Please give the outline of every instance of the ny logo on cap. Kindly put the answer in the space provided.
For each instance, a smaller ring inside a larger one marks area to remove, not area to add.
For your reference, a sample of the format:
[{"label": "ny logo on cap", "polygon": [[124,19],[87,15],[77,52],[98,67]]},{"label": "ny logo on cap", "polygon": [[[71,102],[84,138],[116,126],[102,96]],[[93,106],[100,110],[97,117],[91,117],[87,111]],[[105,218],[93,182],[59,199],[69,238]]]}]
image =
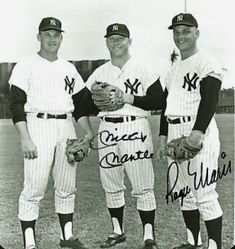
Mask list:
[{"label": "ny logo on cap", "polygon": [[184,20],[183,19],[183,15],[181,14],[177,16],[177,22],[180,21]]},{"label": "ny logo on cap", "polygon": [[118,25],[113,25],[112,31],[113,30],[114,31],[118,31]]},{"label": "ny logo on cap", "polygon": [[55,26],[56,26],[56,20],[55,19],[51,19],[50,21],[50,25]]}]

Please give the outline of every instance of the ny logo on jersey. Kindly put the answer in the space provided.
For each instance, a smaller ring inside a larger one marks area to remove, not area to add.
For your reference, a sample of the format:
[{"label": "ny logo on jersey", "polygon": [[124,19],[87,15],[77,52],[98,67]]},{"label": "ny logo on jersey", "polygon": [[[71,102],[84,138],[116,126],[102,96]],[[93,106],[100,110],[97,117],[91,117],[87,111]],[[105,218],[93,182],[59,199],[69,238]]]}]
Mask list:
[{"label": "ny logo on jersey", "polygon": [[197,86],[196,85],[199,78],[197,74],[195,72],[194,74],[190,79],[190,76],[188,72],[185,77],[184,75],[184,82],[182,88],[184,88],[185,90],[187,84],[188,86],[187,91],[192,91],[192,87],[194,89],[196,89]]},{"label": "ny logo on jersey", "polygon": [[73,93],[74,90],[75,80],[74,78],[71,78],[71,82],[68,77],[67,75],[64,80],[65,80],[65,90],[66,92],[68,88],[68,90],[69,94]]},{"label": "ny logo on jersey", "polygon": [[124,81],[125,89],[125,93],[128,93],[128,90],[130,90],[129,93],[132,94],[137,94],[138,92],[138,88],[141,84],[141,82],[137,79],[136,78],[134,82],[132,85],[129,79],[127,79],[125,83]]}]

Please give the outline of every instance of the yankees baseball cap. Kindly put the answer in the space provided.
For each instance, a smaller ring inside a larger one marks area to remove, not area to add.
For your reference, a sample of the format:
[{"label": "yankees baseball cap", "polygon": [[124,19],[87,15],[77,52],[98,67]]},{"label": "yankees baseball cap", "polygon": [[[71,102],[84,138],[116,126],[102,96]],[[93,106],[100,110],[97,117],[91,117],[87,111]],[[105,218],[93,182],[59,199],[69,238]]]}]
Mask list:
[{"label": "yankees baseball cap", "polygon": [[192,14],[188,13],[181,13],[177,15],[172,19],[172,25],[168,27],[168,29],[172,29],[176,26],[180,25],[184,25],[194,27],[196,27],[197,29],[198,25],[197,20],[194,18]]},{"label": "yankees baseball cap", "polygon": [[39,28],[39,32],[41,31],[52,30],[56,30],[61,32],[65,32],[61,29],[62,27],[61,21],[53,17],[46,17],[45,19],[44,17],[40,23]]},{"label": "yankees baseball cap", "polygon": [[106,35],[103,37],[108,37],[112,35],[119,35],[130,38],[130,33],[126,25],[124,24],[115,23],[110,25],[109,25],[106,30]]}]

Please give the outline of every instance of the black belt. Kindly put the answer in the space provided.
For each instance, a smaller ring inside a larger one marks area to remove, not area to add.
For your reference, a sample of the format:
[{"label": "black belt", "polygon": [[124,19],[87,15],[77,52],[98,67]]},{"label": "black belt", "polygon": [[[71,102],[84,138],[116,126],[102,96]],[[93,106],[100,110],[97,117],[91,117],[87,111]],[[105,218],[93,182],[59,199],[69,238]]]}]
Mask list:
[{"label": "black belt", "polygon": [[182,123],[189,122],[191,121],[191,117],[189,116],[182,116],[184,117],[173,119],[171,119],[167,118],[168,123],[173,124],[178,124]]},{"label": "black belt", "polygon": [[62,114],[56,115],[45,113],[38,113],[37,116],[38,118],[49,119],[53,118],[52,119],[54,118],[55,119],[67,119],[67,114]]},{"label": "black belt", "polygon": [[136,120],[136,117],[134,116],[127,116],[125,117],[101,117],[102,120],[108,122],[117,123],[121,123],[126,121],[129,122],[127,121],[132,121]]}]

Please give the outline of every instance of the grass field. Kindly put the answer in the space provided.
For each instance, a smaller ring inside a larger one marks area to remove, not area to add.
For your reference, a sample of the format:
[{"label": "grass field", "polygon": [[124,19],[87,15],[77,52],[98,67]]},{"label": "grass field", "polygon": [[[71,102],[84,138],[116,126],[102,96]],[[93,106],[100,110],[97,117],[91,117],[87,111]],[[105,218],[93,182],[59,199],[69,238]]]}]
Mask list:
[{"label": "grass field", "polygon": [[[17,215],[18,198],[23,186],[23,160],[21,154],[19,138],[15,129],[10,120],[0,120],[0,201],[0,244],[7,249],[18,249],[23,248],[20,226]],[[75,227],[74,231],[85,244],[88,249],[94,249],[99,248],[99,243],[105,239],[107,233],[111,231],[111,226],[108,213],[105,204],[104,193],[99,178],[99,169],[97,163],[97,151],[92,151],[90,155],[79,167],[77,177],[77,185],[76,208],[74,217],[75,223]],[[167,167],[166,162],[159,163],[154,158],[155,176],[156,180],[155,187],[155,192],[157,201],[156,224],[156,237],[160,249],[170,249],[185,239],[185,231],[178,203],[171,204],[167,205],[165,200],[166,190],[166,173]],[[52,179],[50,179],[45,197],[41,203],[40,216],[36,228],[38,249],[54,249],[59,248],[58,244],[60,236],[60,230],[56,214],[54,212],[54,201],[53,184]],[[231,248],[233,236],[233,195],[234,185],[233,174],[229,174],[218,182],[217,189],[220,196],[220,202],[224,211],[223,230],[223,249]],[[140,219],[138,213],[135,208],[135,200],[130,194],[130,185],[127,180],[126,204],[125,215],[125,228],[127,236],[127,241],[115,247],[121,249],[139,249],[143,247],[142,238],[142,229]],[[230,160],[234,166],[234,123],[234,115],[224,114],[216,115],[217,122],[220,130],[221,148],[227,154],[226,163]],[[152,116],[150,121],[154,137],[154,145],[156,151],[158,139],[158,130],[159,116]],[[202,228],[203,240],[206,244],[206,230],[202,221]],[[97,120],[94,118],[93,126],[95,130],[98,124]],[[78,136],[80,136],[79,127],[77,127]],[[224,161],[220,161],[220,166],[223,166]]]}]

